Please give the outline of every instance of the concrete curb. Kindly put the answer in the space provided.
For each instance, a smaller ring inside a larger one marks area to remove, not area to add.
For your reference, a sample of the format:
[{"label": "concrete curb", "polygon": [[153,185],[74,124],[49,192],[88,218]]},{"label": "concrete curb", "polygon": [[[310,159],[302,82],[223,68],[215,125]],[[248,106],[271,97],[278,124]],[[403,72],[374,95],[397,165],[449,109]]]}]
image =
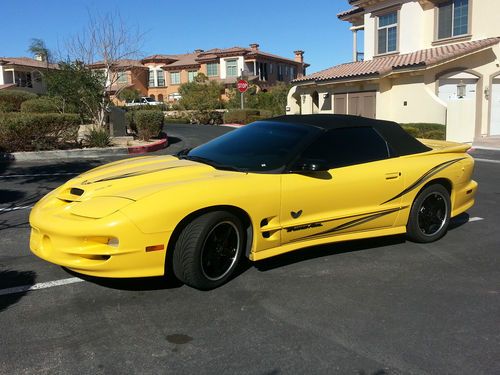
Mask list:
[{"label": "concrete curb", "polygon": [[25,152],[0,153],[0,161],[33,161],[51,159],[62,159],[85,158],[98,158],[106,156],[115,156],[146,153],[156,151],[167,147],[168,143],[168,138],[165,138],[147,145],[124,147],[92,148],[64,150],[43,151]]}]

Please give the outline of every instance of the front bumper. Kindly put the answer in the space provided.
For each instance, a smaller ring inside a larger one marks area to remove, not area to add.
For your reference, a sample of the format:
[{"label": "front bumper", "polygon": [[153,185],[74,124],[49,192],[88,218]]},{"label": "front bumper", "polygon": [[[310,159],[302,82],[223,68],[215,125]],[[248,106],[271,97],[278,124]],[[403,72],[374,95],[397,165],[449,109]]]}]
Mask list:
[{"label": "front bumper", "polygon": [[[98,219],[90,219],[70,214],[68,208],[54,198],[52,202],[44,201],[34,207],[30,215],[31,234],[30,241],[31,251],[40,258],[80,273],[95,276],[116,278],[158,276],[163,275],[164,271],[166,248],[171,232],[166,232],[146,234],[139,230],[125,215],[118,211],[106,217]],[[148,246],[164,245],[162,250],[147,251]]]}]

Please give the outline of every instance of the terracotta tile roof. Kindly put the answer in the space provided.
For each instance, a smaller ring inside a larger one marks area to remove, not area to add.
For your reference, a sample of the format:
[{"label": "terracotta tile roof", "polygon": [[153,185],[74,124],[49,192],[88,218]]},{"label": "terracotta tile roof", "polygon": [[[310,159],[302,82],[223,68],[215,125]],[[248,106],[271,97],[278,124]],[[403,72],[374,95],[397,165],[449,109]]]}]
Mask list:
[{"label": "terracotta tile roof", "polygon": [[[229,48],[224,49],[216,48],[212,49],[202,52],[198,55],[197,61],[212,60],[224,55],[229,54],[240,54],[246,57],[253,58],[260,56],[292,63],[298,63],[293,59],[287,58],[259,50],[254,50],[250,48],[245,48],[237,46]],[[305,64],[306,68],[310,64]]]},{"label": "terracotta tile roof", "polygon": [[[148,68],[142,64],[140,60],[128,59],[121,59],[123,60],[119,60],[115,63],[115,67],[124,69],[133,68]],[[102,68],[104,67],[104,63],[103,61],[99,61],[89,65],[92,68]]]},{"label": "terracotta tile roof", "polygon": [[[35,68],[47,68],[47,62],[34,59],[26,57],[0,57],[0,65],[12,65],[25,66]],[[58,68],[58,64],[49,64],[49,68],[56,69]]]},{"label": "terracotta tile roof", "polygon": [[168,64],[161,68],[169,69],[167,68],[173,68],[187,66],[195,66],[200,64],[195,60],[198,56],[198,54],[196,53],[187,53],[189,54],[185,54],[171,55],[176,61],[172,63]]},{"label": "terracotta tile roof", "polygon": [[364,11],[364,8],[355,6],[355,7],[352,8],[342,12],[338,13],[337,16],[340,19],[354,14],[359,13]]},{"label": "terracotta tile roof", "polygon": [[413,53],[374,58],[373,60],[341,64],[291,81],[294,82],[337,80],[355,78],[366,78],[376,76],[384,76],[405,69],[419,69],[435,65],[464,56],[468,54],[477,52],[494,45],[500,43],[500,37],[496,37],[479,40],[459,43],[431,48],[414,52]]}]

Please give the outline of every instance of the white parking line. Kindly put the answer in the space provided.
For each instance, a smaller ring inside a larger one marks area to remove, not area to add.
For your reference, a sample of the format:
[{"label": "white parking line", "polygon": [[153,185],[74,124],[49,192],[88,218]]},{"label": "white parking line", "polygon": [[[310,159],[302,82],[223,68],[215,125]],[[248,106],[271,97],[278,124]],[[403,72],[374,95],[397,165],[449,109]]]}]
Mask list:
[{"label": "white parking line", "polygon": [[0,289],[0,296],[30,291],[43,289],[48,288],[65,285],[75,283],[86,281],[76,277],[71,278],[56,280],[42,283],[38,283],[33,285],[28,285],[13,287],[12,288]]},{"label": "white parking line", "polygon": [[29,209],[33,207],[33,205],[29,205],[31,206],[18,206],[12,207],[0,208],[0,212],[7,212],[14,211],[18,210]]},{"label": "white parking line", "polygon": [[82,173],[80,172],[66,172],[64,173],[52,173],[32,174],[28,174],[8,175],[0,175],[0,178],[13,178],[32,177],[38,177],[53,176],[70,175],[74,175]]},{"label": "white parking line", "polygon": [[485,159],[481,158],[474,158],[475,161],[486,162],[491,163],[495,163],[500,164],[500,160]]},{"label": "white parking line", "polygon": [[473,218],[469,218],[468,222],[472,222],[484,220],[484,218],[478,217],[471,217]]}]

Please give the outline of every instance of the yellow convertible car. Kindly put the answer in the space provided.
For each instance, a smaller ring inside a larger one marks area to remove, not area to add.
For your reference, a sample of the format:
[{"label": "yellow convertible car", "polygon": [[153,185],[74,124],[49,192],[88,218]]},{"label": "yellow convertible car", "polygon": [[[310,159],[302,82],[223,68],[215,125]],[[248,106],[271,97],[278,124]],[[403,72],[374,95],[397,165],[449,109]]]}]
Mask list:
[{"label": "yellow convertible car", "polygon": [[332,242],[406,233],[412,241],[427,242],[437,240],[445,234],[451,218],[473,206],[477,183],[471,179],[475,162],[467,153],[468,145],[439,141],[420,141],[409,135],[397,123],[344,115],[298,115],[278,117],[256,122],[226,134],[194,149],[185,150],[174,156],[149,156],[123,160],[93,169],[71,180],[48,194],[35,205],[30,215],[32,252],[41,258],[83,274],[106,277],[136,277],[164,275],[169,268],[180,281],[199,289],[211,289],[225,283],[232,275],[241,256],[256,261],[305,247]]}]

